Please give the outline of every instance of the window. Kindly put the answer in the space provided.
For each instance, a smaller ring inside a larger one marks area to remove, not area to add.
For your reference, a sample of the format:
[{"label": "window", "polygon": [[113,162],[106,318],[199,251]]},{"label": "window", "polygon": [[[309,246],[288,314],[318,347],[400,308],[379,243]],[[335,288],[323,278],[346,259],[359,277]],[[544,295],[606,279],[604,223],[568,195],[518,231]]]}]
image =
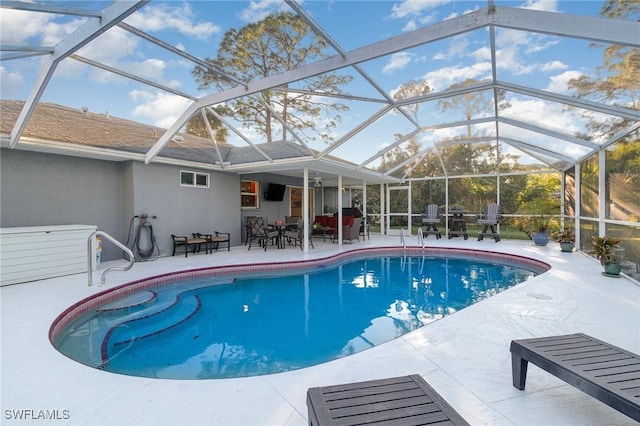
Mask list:
[{"label": "window", "polygon": [[260,193],[259,188],[259,182],[253,181],[241,180],[241,207],[247,209],[257,209],[259,206]]},{"label": "window", "polygon": [[205,188],[209,188],[209,174],[205,173],[198,173],[190,171],[180,171],[180,185],[183,186],[196,187]]}]

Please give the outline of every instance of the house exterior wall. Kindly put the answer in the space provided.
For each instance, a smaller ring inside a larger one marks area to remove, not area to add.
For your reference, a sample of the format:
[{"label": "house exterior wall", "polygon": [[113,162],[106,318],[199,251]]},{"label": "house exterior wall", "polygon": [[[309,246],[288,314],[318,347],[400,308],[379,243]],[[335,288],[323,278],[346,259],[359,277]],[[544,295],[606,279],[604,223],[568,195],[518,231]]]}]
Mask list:
[{"label": "house exterior wall", "polygon": [[[191,236],[193,232],[208,233],[215,231],[231,233],[231,246],[238,245],[240,241],[241,220],[240,215],[240,180],[239,175],[215,172],[193,168],[184,168],[160,164],[145,165],[135,161],[131,166],[134,198],[129,213],[128,222],[133,216],[145,213],[149,216],[161,255],[171,255],[172,246],[171,234]],[[180,186],[180,170],[210,174],[210,188],[186,187]],[[134,230],[140,220],[134,219]]]},{"label": "house exterior wall", "polygon": [[[1,149],[0,156],[0,227],[76,224],[96,225],[98,229],[133,247],[138,219],[133,217],[145,213],[158,218],[150,220],[161,256],[170,255],[172,247],[171,234],[189,235],[193,232],[212,232],[216,230],[231,233],[231,246],[239,244],[241,236],[240,197],[240,179],[238,175],[191,169],[187,170],[210,174],[210,188],[180,187],[180,167],[158,164],[145,165],[135,161],[115,162],[6,149]],[[122,251],[105,241],[102,256],[104,261],[122,258]],[[143,229],[140,240],[143,250],[149,235]]]},{"label": "house exterior wall", "polygon": [[[242,209],[242,224],[247,216],[257,216],[265,218],[270,221],[280,220],[284,220],[285,216],[290,215],[290,186],[302,187],[303,183],[301,179],[268,173],[257,173],[255,174],[247,174],[240,176],[241,180],[247,180],[258,181],[260,184],[260,203],[259,208],[255,209],[254,208]],[[264,194],[267,190],[269,182],[288,186],[284,195],[283,201],[265,201]]]},{"label": "house exterior wall", "polygon": [[[96,225],[99,230],[106,232],[122,242],[123,236],[120,216],[123,196],[122,167],[121,163],[96,160],[7,149],[1,149],[0,154],[0,227],[14,227],[75,224]],[[105,242],[103,253],[104,260],[120,257],[121,251]]]}]

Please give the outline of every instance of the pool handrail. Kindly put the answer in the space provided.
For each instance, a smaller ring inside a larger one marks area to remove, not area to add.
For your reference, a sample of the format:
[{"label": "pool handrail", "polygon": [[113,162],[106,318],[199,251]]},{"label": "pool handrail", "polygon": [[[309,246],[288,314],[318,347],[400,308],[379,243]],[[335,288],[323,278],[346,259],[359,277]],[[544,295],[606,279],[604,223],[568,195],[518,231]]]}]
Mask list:
[{"label": "pool handrail", "polygon": [[424,235],[421,227],[418,227],[417,233],[418,235],[418,242],[421,246],[424,251],[425,246],[424,241]]},{"label": "pool handrail", "polygon": [[95,231],[89,236],[87,244],[88,256],[88,286],[92,286],[93,277],[92,264],[93,257],[92,254],[92,247],[94,247],[96,236],[101,236],[110,241],[125,252],[129,257],[129,263],[124,267],[115,266],[108,268],[102,273],[100,285],[104,285],[106,281],[106,277],[107,273],[113,270],[118,270],[127,271],[133,266],[135,259],[133,252],[123,244],[105,232],[101,231]]}]

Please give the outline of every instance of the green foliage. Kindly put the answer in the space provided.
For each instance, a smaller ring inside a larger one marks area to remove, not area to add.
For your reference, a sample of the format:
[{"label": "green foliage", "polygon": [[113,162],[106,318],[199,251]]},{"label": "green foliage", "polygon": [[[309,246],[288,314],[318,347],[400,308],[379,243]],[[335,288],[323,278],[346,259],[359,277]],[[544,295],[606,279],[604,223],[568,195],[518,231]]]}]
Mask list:
[{"label": "green foliage", "polygon": [[[247,25],[239,30],[232,29],[225,33],[215,59],[205,59],[210,68],[198,66],[192,72],[201,90],[212,89],[225,90],[238,85],[226,75],[248,83],[272,75],[279,74],[325,57],[326,42],[314,32],[301,17],[291,13],[282,13],[268,16],[261,21]],[[276,134],[283,140],[287,138],[287,130],[264,104],[268,105],[278,112],[289,127],[311,140],[318,138],[330,142],[332,131],[340,120],[339,112],[348,111],[348,106],[338,103],[331,103],[309,94],[309,92],[323,92],[342,93],[340,88],[351,80],[351,76],[343,76],[336,74],[324,74],[297,83],[298,92],[288,91],[289,87],[263,91],[258,94],[230,100],[226,105],[228,115],[243,123],[243,127],[256,129],[264,135],[268,142],[274,141]]]},{"label": "green foliage", "polygon": [[592,239],[593,244],[590,253],[594,255],[600,261],[601,265],[620,263],[621,259],[620,249],[618,245],[621,241],[620,239],[606,236],[601,237],[593,236]]},{"label": "green foliage", "polygon": [[517,195],[517,199],[518,207],[515,213],[521,215],[512,219],[512,223],[519,229],[530,237],[532,233],[539,232],[546,232],[550,229],[558,227],[558,220],[552,216],[558,216],[560,212],[560,198],[559,194],[560,186],[560,178],[559,174],[537,174],[533,175],[528,175],[526,185]]},{"label": "green foliage", "polygon": [[[186,125],[186,133],[206,138],[210,138],[209,132],[204,121],[201,113],[197,113],[189,119]],[[209,111],[205,110],[207,119],[217,142],[225,142],[227,138],[229,130],[222,124],[218,118]],[[216,107],[215,109],[219,114],[224,115],[225,111],[222,107]]]},{"label": "green foliage", "polygon": [[561,230],[553,232],[551,235],[551,239],[560,243],[570,243],[575,242],[575,235],[574,231],[570,228],[562,228]]},{"label": "green foliage", "polygon": [[[603,46],[594,44],[590,47],[603,48],[603,65],[598,68],[596,76],[583,75],[578,78],[570,80],[568,84],[576,93],[579,97],[636,110],[640,110],[640,86],[637,81],[640,74],[640,49],[626,46],[612,44]],[[640,1],[636,0],[621,1],[617,0],[606,0],[602,8],[600,14],[605,17],[612,18],[623,18],[636,21],[640,15]],[[590,113],[584,113],[589,114],[588,125],[590,135],[599,134],[610,137],[627,128],[630,123],[629,119],[612,118],[602,121],[595,120],[590,117]]]}]

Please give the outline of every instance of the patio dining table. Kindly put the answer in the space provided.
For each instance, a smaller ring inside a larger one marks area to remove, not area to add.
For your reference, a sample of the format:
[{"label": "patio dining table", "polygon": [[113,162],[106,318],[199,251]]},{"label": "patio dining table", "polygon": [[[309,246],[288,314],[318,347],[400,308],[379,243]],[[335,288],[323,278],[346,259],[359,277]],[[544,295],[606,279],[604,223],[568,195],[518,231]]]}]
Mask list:
[{"label": "patio dining table", "polygon": [[463,208],[454,208],[450,209],[448,213],[450,217],[449,220],[449,229],[448,238],[450,239],[454,237],[461,236],[466,240],[468,239],[468,234],[465,220],[464,215],[470,212]]}]

